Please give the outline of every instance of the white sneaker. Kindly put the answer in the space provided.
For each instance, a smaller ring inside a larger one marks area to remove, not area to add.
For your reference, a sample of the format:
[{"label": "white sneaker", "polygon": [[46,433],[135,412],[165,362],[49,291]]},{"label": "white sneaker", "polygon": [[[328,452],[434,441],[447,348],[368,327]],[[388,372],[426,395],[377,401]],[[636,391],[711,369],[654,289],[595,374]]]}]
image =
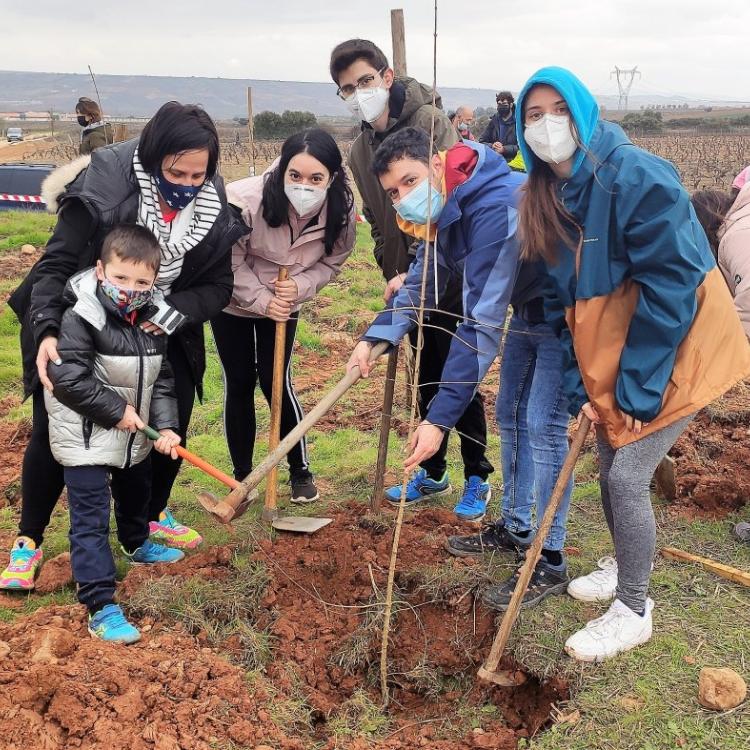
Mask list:
[{"label": "white sneaker", "polygon": [[585,627],[574,634],[566,641],[565,651],[576,660],[587,662],[600,662],[647,642],[652,637],[652,612],[655,602],[648,598],[643,616],[639,616],[617,598],[607,612],[601,617],[587,623]]},{"label": "white sneaker", "polygon": [[612,557],[604,557],[599,559],[597,564],[599,569],[585,576],[577,577],[570,582],[567,591],[575,599],[587,602],[607,602],[615,597],[618,574],[618,568],[616,560]]}]

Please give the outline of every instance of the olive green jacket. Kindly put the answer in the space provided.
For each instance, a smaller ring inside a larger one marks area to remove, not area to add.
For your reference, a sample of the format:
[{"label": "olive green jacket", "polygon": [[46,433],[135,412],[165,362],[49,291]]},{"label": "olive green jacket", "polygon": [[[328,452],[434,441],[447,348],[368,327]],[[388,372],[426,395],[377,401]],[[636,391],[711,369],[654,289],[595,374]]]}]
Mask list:
[{"label": "olive green jacket", "polygon": [[[432,117],[432,89],[412,78],[405,77],[396,79],[390,91],[388,126],[384,132],[377,132],[367,123],[362,123],[362,131],[352,145],[349,157],[349,165],[362,200],[364,217],[370,223],[372,237],[374,241],[374,255],[387,281],[398,274],[406,272],[413,258],[410,248],[415,239],[400,232],[396,222],[396,214],[391,201],[385,193],[371,167],[375,151],[387,136],[405,127],[416,127],[431,133]],[[459,140],[456,131],[442,109],[442,102],[439,94],[436,98],[434,130],[434,144],[438,150],[447,149]]]},{"label": "olive green jacket", "polygon": [[114,143],[112,127],[109,123],[95,123],[96,127],[89,126],[83,129],[79,151],[80,155],[86,155],[91,153],[98,148]]}]

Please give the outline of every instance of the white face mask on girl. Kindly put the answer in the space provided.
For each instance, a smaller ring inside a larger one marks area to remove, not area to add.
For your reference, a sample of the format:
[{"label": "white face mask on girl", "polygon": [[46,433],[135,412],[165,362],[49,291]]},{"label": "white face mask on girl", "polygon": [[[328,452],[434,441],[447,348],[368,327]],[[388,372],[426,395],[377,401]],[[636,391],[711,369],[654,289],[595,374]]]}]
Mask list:
[{"label": "white face mask on girl", "polygon": [[363,121],[371,123],[377,120],[384,112],[388,104],[389,98],[389,90],[380,85],[374,88],[360,89],[356,89],[354,93],[344,100],[347,106],[354,116]]},{"label": "white face mask on girl", "polygon": [[284,187],[284,191],[289,201],[297,213],[300,217],[309,215],[314,213],[320,209],[326,199],[328,187],[323,188],[315,186],[301,184],[285,183]]},{"label": "white face mask on girl", "polygon": [[524,135],[526,142],[535,155],[545,162],[559,164],[570,158],[575,152],[578,147],[572,132],[569,115],[557,115],[547,113],[533,124],[525,126]]}]

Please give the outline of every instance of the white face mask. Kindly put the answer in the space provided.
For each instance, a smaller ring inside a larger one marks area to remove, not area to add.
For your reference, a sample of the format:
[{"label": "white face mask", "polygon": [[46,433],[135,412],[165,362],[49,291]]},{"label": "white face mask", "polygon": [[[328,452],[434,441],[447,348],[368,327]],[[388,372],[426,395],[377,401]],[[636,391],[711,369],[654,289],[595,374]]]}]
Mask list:
[{"label": "white face mask", "polygon": [[306,216],[315,212],[320,208],[326,199],[328,187],[323,188],[315,186],[299,184],[285,183],[284,187],[284,191],[289,201],[299,216]]},{"label": "white face mask", "polygon": [[389,90],[385,88],[382,85],[374,88],[362,89],[356,89],[354,93],[344,100],[347,106],[355,117],[366,122],[371,123],[377,120],[384,112],[388,104],[389,98]]},{"label": "white face mask", "polygon": [[546,114],[535,123],[525,126],[524,136],[528,145],[537,157],[548,163],[560,164],[570,158],[575,152],[578,146],[573,135],[569,116],[565,115]]}]

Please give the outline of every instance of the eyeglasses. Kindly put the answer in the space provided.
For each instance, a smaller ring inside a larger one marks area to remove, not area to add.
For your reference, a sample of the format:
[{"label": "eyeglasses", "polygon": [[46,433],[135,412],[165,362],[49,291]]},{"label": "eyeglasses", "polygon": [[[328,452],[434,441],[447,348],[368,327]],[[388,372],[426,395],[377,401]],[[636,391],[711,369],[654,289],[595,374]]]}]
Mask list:
[{"label": "eyeglasses", "polygon": [[[337,96],[345,100],[354,94],[356,90],[364,90],[370,88],[376,76],[371,74],[366,74],[358,79],[354,85],[350,84],[337,88]],[[377,75],[381,76],[387,68],[383,68],[377,72]]]}]

